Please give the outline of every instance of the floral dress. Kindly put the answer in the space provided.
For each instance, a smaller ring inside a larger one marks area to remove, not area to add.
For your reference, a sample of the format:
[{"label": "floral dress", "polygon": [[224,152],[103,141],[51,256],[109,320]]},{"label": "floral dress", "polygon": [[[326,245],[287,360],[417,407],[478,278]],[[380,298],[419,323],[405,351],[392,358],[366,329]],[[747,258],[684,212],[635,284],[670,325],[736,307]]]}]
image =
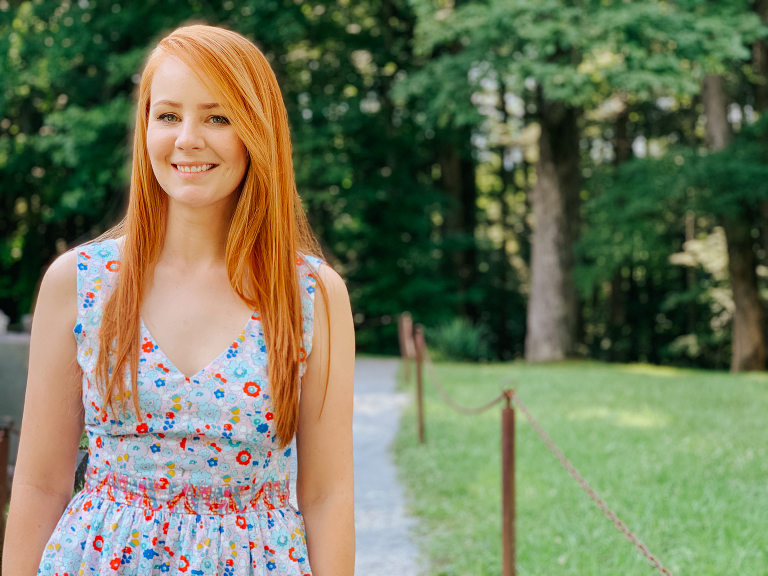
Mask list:
[{"label": "floral dress", "polygon": [[[83,399],[86,431],[89,439],[89,460],[85,488],[72,498],[43,552],[38,575],[142,574],[310,576],[303,519],[299,511],[289,503],[290,447],[280,449],[275,437],[275,424],[267,372],[267,354],[259,312],[254,312],[239,337],[209,365],[187,379],[162,352],[142,321],[138,381],[139,403],[145,421],[139,423],[132,408],[116,416],[105,410],[94,379],[101,311],[120,270],[119,245],[112,239],[82,246],[78,253],[78,317],[76,326],[77,358],[83,372]],[[322,261],[311,257],[297,257],[304,323],[304,360],[311,349],[315,272]],[[301,361],[300,377],[306,369],[306,360]]]}]

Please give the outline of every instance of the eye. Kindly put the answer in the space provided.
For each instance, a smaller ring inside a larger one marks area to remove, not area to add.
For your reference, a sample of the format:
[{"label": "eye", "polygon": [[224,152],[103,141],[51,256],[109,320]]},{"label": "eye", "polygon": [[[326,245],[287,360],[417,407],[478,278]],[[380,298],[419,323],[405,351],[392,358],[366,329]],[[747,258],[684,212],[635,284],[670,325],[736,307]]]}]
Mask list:
[{"label": "eye", "polygon": [[226,125],[230,124],[229,120],[226,117],[218,115],[214,115],[216,116],[211,116],[209,120],[210,120],[211,123],[216,124]]},{"label": "eye", "polygon": [[176,114],[172,113],[164,113],[159,116],[158,119],[159,120],[167,123],[174,122],[178,120],[178,116]]}]

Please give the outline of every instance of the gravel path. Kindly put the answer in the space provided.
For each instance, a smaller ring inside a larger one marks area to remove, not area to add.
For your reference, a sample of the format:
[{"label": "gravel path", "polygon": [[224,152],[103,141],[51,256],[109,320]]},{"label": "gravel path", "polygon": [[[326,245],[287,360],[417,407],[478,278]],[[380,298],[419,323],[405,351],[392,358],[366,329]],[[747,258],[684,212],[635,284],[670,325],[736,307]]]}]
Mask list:
[{"label": "gravel path", "polygon": [[353,427],[354,445],[356,548],[356,576],[416,576],[420,570],[416,546],[409,534],[416,521],[407,515],[404,506],[404,492],[398,481],[389,447],[398,428],[401,408],[409,402],[408,395],[395,390],[395,378],[399,363],[397,359],[363,358],[356,360]]}]

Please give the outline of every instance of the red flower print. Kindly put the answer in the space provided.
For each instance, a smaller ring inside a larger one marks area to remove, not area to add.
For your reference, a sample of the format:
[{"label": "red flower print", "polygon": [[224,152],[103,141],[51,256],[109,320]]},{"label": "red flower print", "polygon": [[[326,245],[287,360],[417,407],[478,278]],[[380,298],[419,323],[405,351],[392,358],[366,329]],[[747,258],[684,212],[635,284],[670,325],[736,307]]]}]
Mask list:
[{"label": "red flower print", "polygon": [[101,448],[102,446],[102,440],[100,436],[96,438],[96,444],[97,448]]},{"label": "red flower print", "polygon": [[242,465],[246,465],[250,462],[252,457],[250,453],[246,450],[241,450],[238,454],[236,458],[237,462]]},{"label": "red flower print", "polygon": [[233,566],[233,562],[234,563],[232,559],[228,559],[226,562],[227,565],[229,566]]},{"label": "red flower print", "polygon": [[151,353],[154,347],[152,342],[151,341],[147,341],[142,345],[142,350],[146,353]]},{"label": "red flower print", "polygon": [[148,426],[145,422],[140,424],[136,426],[136,431],[139,433],[144,433],[148,432]]},{"label": "red flower print", "polygon": [[253,382],[247,382],[244,386],[244,392],[248,395],[254,397],[258,397],[260,393],[260,386]]},{"label": "red flower print", "polygon": [[93,546],[94,549],[100,552],[102,551],[103,547],[104,538],[103,537],[99,535],[94,539]]},{"label": "red flower print", "polygon": [[269,412],[268,411],[265,415],[265,418],[268,420],[272,420],[274,416],[273,417],[273,413]]},{"label": "red flower print", "polygon": [[175,416],[173,412],[167,412],[166,414],[166,418],[169,419],[169,420],[174,418]]},{"label": "red flower print", "polygon": [[[180,561],[179,570],[182,572],[186,572],[189,566],[189,561],[186,557],[182,555],[179,559]],[[182,566],[183,563],[183,568]]]},{"label": "red flower print", "polygon": [[124,547],[122,552],[125,554],[130,554],[132,550],[132,548],[127,546],[125,547]]},{"label": "red flower print", "polygon": [[110,563],[110,565],[113,570],[117,570],[120,566],[121,562],[120,558],[114,558]]},{"label": "red flower print", "polygon": [[241,516],[237,516],[236,519],[236,523],[239,528],[244,529],[248,526],[247,525],[245,518]]},{"label": "red flower print", "polygon": [[293,547],[292,546],[289,550],[289,558],[295,562],[299,561],[298,560],[298,558],[294,556],[295,552],[295,548]]},{"label": "red flower print", "polygon": [[120,262],[115,260],[113,260],[108,262],[106,266],[107,270],[111,271],[112,272],[116,272],[120,270]]},{"label": "red flower print", "polygon": [[86,295],[87,298],[92,299],[96,296],[95,295],[93,292],[87,292]]},{"label": "red flower print", "polygon": [[302,347],[300,349],[300,359],[299,357],[300,362],[304,362],[307,358],[306,348]]},{"label": "red flower print", "polygon": [[92,501],[88,500],[83,506],[83,510],[86,511],[90,510],[92,506]]}]

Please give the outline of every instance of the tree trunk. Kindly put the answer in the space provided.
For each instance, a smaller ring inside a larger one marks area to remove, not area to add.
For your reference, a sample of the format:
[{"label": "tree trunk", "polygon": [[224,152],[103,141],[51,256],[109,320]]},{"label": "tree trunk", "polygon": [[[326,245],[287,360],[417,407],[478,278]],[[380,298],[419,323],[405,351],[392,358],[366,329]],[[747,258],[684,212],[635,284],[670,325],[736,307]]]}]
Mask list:
[{"label": "tree trunk", "polygon": [[[726,236],[729,261],[728,267],[731,280],[735,310],[732,322],[732,345],[731,372],[737,372],[747,370],[765,370],[766,362],[763,311],[757,284],[756,263],[751,233],[752,225],[745,216],[738,220],[731,218],[723,218],[723,225]],[[707,75],[704,80],[702,90],[702,98],[707,119],[707,129],[706,138],[708,147],[713,151],[722,150],[731,142],[732,136],[727,119],[727,99],[722,76]]]},{"label": "tree trunk", "polygon": [[729,262],[728,266],[732,284],[735,309],[732,325],[732,347],[731,372],[738,372],[748,370],[764,370],[766,366],[766,359],[764,333],[764,318],[762,305],[758,291],[756,269],[756,259],[752,246],[754,241],[751,234],[752,227],[749,223],[725,218],[723,223],[727,240]]},{"label": "tree trunk", "polygon": [[706,75],[703,81],[702,90],[702,100],[704,105],[706,120],[706,143],[709,150],[716,152],[726,147],[732,140],[732,133],[727,118],[727,97],[724,85],[724,79],[722,75]]},{"label": "tree trunk", "polygon": [[[752,49],[753,61],[753,67],[756,74],[761,78],[761,82],[754,87],[755,101],[755,108],[759,113],[768,109],[768,41],[764,38],[759,38],[754,41]],[[754,10],[760,17],[764,25],[768,25],[768,0],[758,0],[754,5]]]},{"label": "tree trunk", "polygon": [[580,111],[558,102],[546,102],[539,89],[538,106],[541,135],[539,145],[539,159],[536,166],[537,181],[532,191],[532,202],[535,224],[532,236],[531,259],[531,286],[527,317],[527,332],[525,346],[525,356],[527,361],[546,361],[563,359],[574,351],[577,307],[573,275],[574,258],[573,244],[577,237],[579,225],[579,138],[577,121]]},{"label": "tree trunk", "polygon": [[[628,291],[623,290],[624,278],[620,267],[615,271],[611,281],[611,289],[609,301],[609,325],[608,333],[612,343],[610,357],[612,361],[626,361],[626,359],[616,355],[614,345],[622,336],[622,330],[626,322],[626,310],[628,302]],[[616,129],[615,152],[614,165],[617,166],[632,159],[632,149],[628,134],[629,106],[625,105],[624,110],[617,116],[615,125]],[[631,273],[627,282],[627,284],[631,284]]]},{"label": "tree trunk", "polygon": [[475,167],[472,159],[463,156],[454,144],[445,144],[439,155],[442,187],[453,200],[444,221],[444,230],[453,270],[457,278],[459,298],[459,315],[475,318],[474,309],[465,297],[473,280],[476,261],[474,238],[476,223],[476,202]]}]

